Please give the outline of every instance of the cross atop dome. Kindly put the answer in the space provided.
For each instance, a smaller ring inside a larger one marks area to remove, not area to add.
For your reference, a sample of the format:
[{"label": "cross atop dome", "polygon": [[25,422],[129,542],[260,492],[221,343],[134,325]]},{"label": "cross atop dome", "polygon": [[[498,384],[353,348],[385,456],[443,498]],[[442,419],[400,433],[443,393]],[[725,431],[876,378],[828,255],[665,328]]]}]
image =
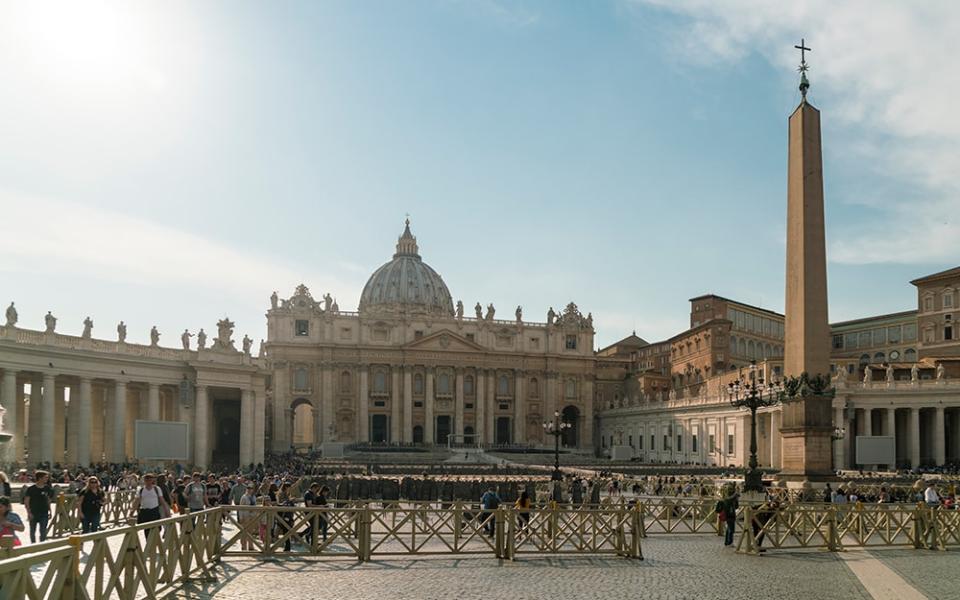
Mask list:
[{"label": "cross atop dome", "polygon": [[401,236],[399,237],[394,258],[401,256],[411,256],[419,258],[418,247],[416,241],[416,237],[412,235],[410,228],[410,220],[408,215],[405,221],[405,228]]}]

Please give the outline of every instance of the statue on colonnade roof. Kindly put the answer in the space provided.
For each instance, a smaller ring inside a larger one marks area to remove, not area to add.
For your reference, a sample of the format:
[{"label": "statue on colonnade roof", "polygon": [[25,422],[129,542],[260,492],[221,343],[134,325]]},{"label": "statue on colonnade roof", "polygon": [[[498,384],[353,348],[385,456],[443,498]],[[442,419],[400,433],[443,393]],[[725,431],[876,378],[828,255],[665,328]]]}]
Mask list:
[{"label": "statue on colonnade roof", "polygon": [[18,320],[18,314],[13,301],[12,301],[9,306],[6,310],[6,326],[11,327],[15,326]]}]

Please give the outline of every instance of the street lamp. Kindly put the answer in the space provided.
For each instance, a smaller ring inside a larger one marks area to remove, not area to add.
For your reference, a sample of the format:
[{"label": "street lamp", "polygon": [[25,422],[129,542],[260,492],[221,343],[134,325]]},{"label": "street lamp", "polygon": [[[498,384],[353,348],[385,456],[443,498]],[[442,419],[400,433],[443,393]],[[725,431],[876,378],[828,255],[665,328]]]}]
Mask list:
[{"label": "street lamp", "polygon": [[[845,439],[846,432],[844,427],[839,427],[834,427],[832,434],[831,435],[831,440],[834,442],[841,442]],[[831,462],[832,470],[836,471],[837,467],[835,459],[836,453],[836,448],[833,448],[834,452],[831,452]]]},{"label": "street lamp", "polygon": [[555,411],[553,422],[543,422],[542,426],[546,434],[554,436],[555,440],[555,467],[551,477],[552,480],[558,481],[562,480],[562,474],[559,465],[559,448],[560,438],[563,434],[563,432],[571,427],[571,423],[561,421],[559,412]]},{"label": "street lamp", "polygon": [[750,457],[744,483],[744,491],[763,491],[762,480],[762,472],[758,469],[756,427],[756,413],[759,408],[777,405],[783,398],[783,385],[778,381],[765,384],[762,371],[758,372],[756,361],[751,361],[749,377],[749,381],[742,379],[737,379],[727,385],[727,395],[731,406],[738,408],[746,408],[750,410],[751,418]]}]

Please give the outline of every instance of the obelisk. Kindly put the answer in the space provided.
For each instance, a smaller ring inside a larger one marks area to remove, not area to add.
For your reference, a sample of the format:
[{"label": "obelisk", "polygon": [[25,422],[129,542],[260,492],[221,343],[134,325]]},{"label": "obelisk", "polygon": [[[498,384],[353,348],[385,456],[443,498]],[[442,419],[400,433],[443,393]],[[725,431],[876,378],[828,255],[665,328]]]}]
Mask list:
[{"label": "obelisk", "polygon": [[[809,83],[806,76],[807,64],[802,58],[800,91],[803,95],[800,104],[789,118],[786,262],[784,377],[829,376],[830,333],[828,322],[823,180],[821,149],[820,112],[805,98]],[[805,392],[784,401],[781,427],[782,443],[782,477],[789,481],[814,481],[826,479],[832,475],[832,416],[830,395]],[[803,43],[798,47],[802,53],[808,50]]]}]

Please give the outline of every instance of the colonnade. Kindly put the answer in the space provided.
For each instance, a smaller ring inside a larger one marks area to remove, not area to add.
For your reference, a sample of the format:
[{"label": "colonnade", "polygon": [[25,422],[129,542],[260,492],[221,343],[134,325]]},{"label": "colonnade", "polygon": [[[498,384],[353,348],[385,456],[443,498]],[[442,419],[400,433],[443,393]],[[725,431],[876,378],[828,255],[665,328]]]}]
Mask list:
[{"label": "colonnade", "polygon": [[[898,464],[916,467],[927,464],[939,465],[960,460],[960,406],[946,406],[941,403],[933,405],[881,406],[863,402],[854,402],[846,407],[834,407],[834,424],[845,431],[843,439],[834,441],[835,464],[846,469],[854,469],[861,466],[867,469],[886,468],[894,469]],[[897,463],[890,465],[861,464],[855,455],[855,436],[892,436],[895,441]]]},{"label": "colonnade", "polygon": [[[3,462],[22,462],[29,455],[29,464],[50,463],[89,465],[100,461],[125,462],[134,458],[135,420],[183,422],[189,424],[190,439],[185,450],[184,462],[205,468],[211,459],[213,426],[208,386],[197,385],[193,394],[194,406],[180,402],[181,381],[96,377],[51,371],[21,371],[8,368],[3,370],[0,385],[0,404],[5,410],[3,428],[13,436],[3,446]],[[240,437],[239,460],[242,465],[262,461],[264,453],[265,390],[240,388]],[[236,391],[217,387],[217,394],[227,397],[234,395]]]}]

